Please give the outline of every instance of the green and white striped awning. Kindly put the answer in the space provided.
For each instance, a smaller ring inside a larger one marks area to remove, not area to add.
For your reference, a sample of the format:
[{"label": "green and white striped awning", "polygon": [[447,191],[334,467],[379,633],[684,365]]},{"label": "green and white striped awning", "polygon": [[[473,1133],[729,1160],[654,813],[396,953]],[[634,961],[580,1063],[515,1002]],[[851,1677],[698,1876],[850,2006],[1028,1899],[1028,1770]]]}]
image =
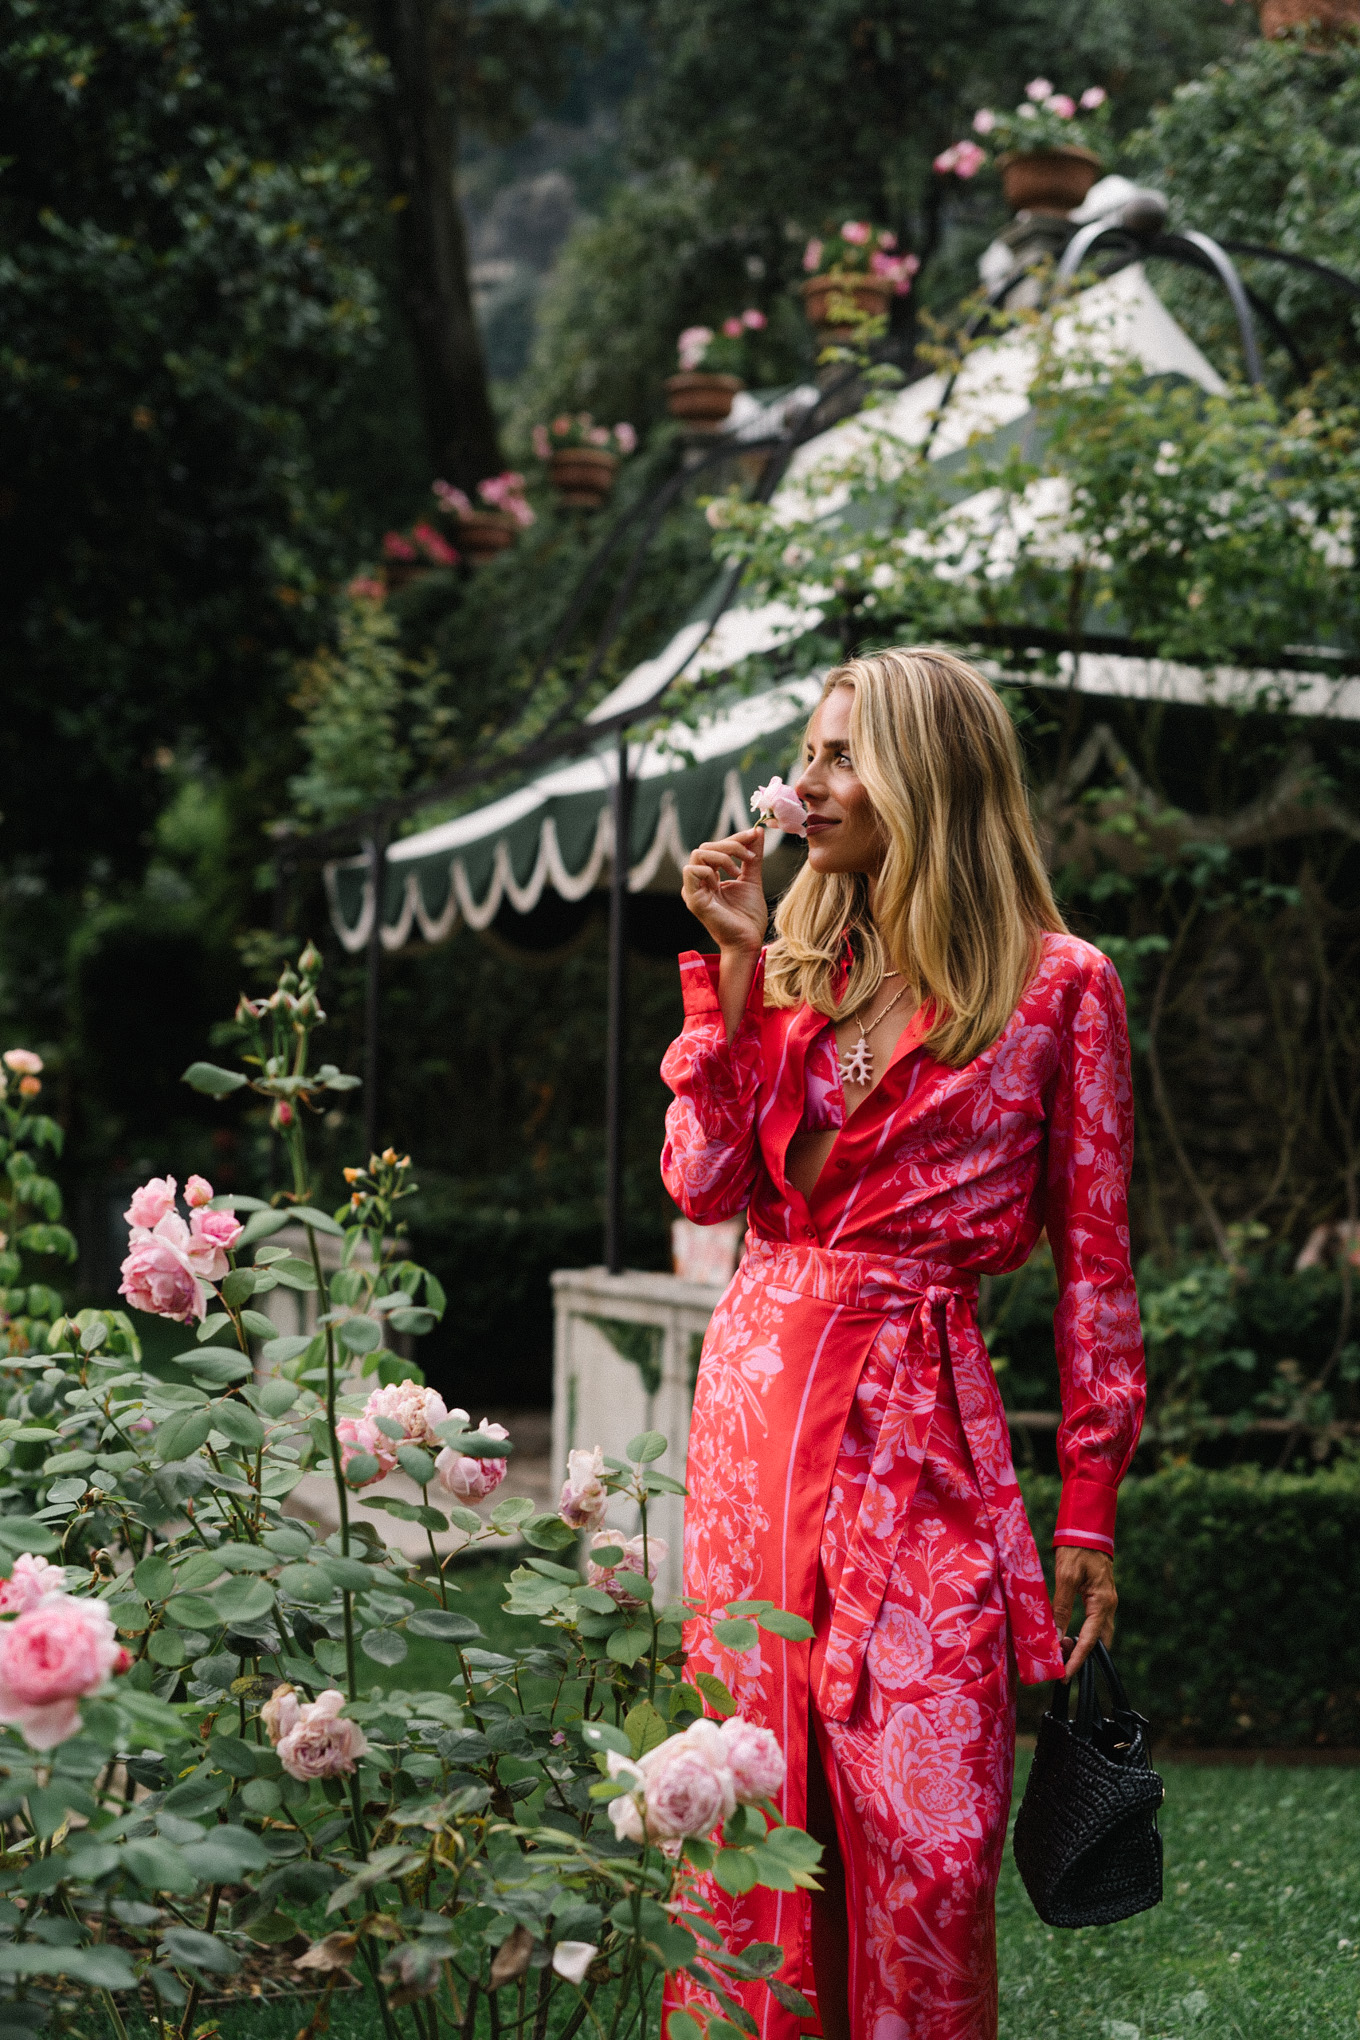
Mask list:
[{"label": "green and white striped awning", "polygon": [[[571,901],[609,883],[612,871],[615,748],[602,742],[599,750],[538,776],[485,806],[392,843],[385,856],[380,937],[386,949],[401,949],[415,934],[432,943],[446,938],[460,922],[484,929],[505,905],[528,914],[548,887]],[[747,824],[752,787],[793,764],[799,731],[821,688],[819,675],[786,683],[665,729],[631,751],[630,890],[677,891],[686,854],[695,844]],[[975,450],[1025,431],[1038,355],[1033,335],[1019,328],[970,354],[949,391],[938,374],[916,381],[874,413],[871,429],[862,418],[846,418],[799,449],[773,502],[793,519],[838,514],[845,495],[819,481],[817,469],[854,449],[868,428],[916,448],[929,441],[930,459],[964,473]],[[659,654],[637,666],[591,713],[588,724],[636,710],[639,722],[676,683],[720,677],[750,658],[787,648],[816,628],[821,616],[811,595],[805,608],[737,603],[717,617],[701,612],[683,625]],[[1215,392],[1224,387],[1216,372],[1158,299],[1140,265],[1132,265],[1078,295],[1056,324],[1060,344],[1067,321],[1085,346],[1106,344],[1112,358],[1138,358],[1151,374],[1179,374]],[[1085,652],[1059,661],[1070,688],[1097,696],[1187,703],[1255,696],[1279,675],[1221,669],[1213,673],[1167,661]],[[332,923],[346,949],[360,951],[371,937],[375,895],[368,858],[364,853],[325,868]],[[1292,674],[1288,680],[1294,712],[1360,718],[1360,680]],[[734,437],[761,437],[773,417],[750,402],[736,415]],[[961,497],[953,514],[986,525],[987,491]]]}]

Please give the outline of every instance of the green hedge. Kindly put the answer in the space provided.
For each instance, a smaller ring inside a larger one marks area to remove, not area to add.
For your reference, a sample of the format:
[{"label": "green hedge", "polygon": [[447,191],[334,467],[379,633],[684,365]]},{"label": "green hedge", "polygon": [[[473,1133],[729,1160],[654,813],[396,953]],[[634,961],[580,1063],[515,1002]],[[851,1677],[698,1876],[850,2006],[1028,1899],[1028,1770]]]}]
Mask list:
[{"label": "green hedge", "polygon": [[[1132,1700],[1164,1742],[1206,1746],[1360,1746],[1360,1468],[1298,1476],[1187,1467],[1125,1482],[1119,1502],[1116,1565],[1120,1598],[1115,1653]],[[1049,1571],[1060,1483],[1049,1477],[1025,1477],[1023,1485],[1040,1552]],[[1032,1726],[1045,1695],[1037,1691],[1023,1704],[1024,1725]]]}]

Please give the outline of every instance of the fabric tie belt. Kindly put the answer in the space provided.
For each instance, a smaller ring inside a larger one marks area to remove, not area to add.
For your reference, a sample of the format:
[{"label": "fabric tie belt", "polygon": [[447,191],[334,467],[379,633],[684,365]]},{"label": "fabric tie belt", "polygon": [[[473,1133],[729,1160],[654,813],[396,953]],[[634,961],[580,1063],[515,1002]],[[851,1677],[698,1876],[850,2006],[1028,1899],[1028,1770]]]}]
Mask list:
[{"label": "fabric tie belt", "polygon": [[895,1364],[857,1519],[851,1533],[823,1647],[813,1653],[814,1698],[823,1719],[845,1721],[851,1713],[868,1643],[882,1603],[923,1463],[945,1358],[951,1366],[960,1419],[998,1555],[1020,1679],[1033,1683],[1061,1675],[1062,1659],[1042,1572],[1012,1464],[1007,1417],[976,1319],[977,1277],[943,1263],[788,1244],[748,1235],[745,1264],[773,1300],[817,1306],[836,1345],[837,1372],[849,1365],[857,1382],[870,1349],[878,1346]]}]

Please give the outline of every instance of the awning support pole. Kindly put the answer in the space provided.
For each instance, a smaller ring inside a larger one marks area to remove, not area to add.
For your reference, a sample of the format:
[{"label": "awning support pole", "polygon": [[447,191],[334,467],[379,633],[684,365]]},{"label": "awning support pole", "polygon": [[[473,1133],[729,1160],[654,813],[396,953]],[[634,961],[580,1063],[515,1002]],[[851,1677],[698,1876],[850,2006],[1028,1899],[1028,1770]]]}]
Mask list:
[{"label": "awning support pole", "polygon": [[620,732],[617,751],[617,768],[612,800],[614,843],[610,886],[606,1092],[606,1184],[604,1246],[604,1265],[609,1274],[621,1274],[624,1263],[624,1189],[623,1178],[626,952],[631,793],[627,737]]},{"label": "awning support pole", "polygon": [[381,936],[387,832],[386,825],[379,825],[369,839],[368,849],[373,900],[373,912],[366,952],[364,1071],[364,1114],[365,1162],[377,1151],[380,986],[382,949]]}]

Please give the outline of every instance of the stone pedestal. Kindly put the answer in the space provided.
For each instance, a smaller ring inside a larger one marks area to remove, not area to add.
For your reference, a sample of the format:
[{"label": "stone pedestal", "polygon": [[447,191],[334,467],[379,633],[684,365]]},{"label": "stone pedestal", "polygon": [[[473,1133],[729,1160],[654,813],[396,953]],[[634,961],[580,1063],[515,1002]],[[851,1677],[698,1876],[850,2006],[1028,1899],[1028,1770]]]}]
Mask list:
[{"label": "stone pedestal", "polygon": [[[621,1458],[629,1441],[644,1430],[655,1430],[666,1436],[670,1446],[658,1469],[683,1480],[693,1388],[703,1337],[712,1312],[723,1292],[723,1284],[694,1282],[661,1273],[608,1274],[603,1268],[554,1271],[555,1345],[552,1473],[555,1490],[565,1476],[568,1451],[597,1446]],[[680,1590],[683,1505],[681,1497],[659,1497],[649,1512],[649,1527],[668,1542],[668,1557],[658,1576],[658,1588],[671,1595]],[[615,1508],[611,1520],[629,1536],[638,1530],[636,1512]]]}]

